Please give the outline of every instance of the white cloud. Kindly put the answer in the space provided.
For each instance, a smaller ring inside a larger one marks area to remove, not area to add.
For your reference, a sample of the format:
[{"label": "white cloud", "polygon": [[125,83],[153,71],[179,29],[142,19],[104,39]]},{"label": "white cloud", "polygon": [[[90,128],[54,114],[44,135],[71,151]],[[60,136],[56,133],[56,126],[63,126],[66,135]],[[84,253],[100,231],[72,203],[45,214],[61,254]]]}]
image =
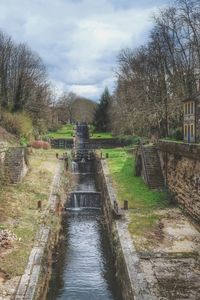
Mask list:
[{"label": "white cloud", "polygon": [[[110,0],[72,0],[0,0],[0,27],[18,41],[27,43],[40,54],[49,70],[50,78],[57,87],[56,90],[60,92],[65,89],[68,89],[88,97],[95,98],[99,97],[106,85],[112,88],[113,84],[113,72],[112,70],[115,66],[116,55],[122,47],[136,46],[143,42],[145,34],[151,26],[151,21],[150,17],[155,8],[151,0],[141,0],[141,6],[135,1],[129,0],[123,1],[119,1],[116,7],[116,1]],[[144,6],[145,2],[150,4]]]}]

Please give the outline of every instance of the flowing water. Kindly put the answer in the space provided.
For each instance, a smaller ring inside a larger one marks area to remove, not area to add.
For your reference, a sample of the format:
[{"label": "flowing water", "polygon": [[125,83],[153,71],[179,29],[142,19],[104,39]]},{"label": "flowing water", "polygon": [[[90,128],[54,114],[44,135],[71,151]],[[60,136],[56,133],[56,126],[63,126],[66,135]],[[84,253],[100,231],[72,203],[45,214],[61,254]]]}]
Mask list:
[{"label": "flowing water", "polygon": [[93,210],[75,210],[67,211],[64,219],[63,220],[63,238],[60,242],[54,255],[53,269],[53,273],[50,284],[48,294],[46,299],[51,300],[58,299],[62,300],[66,299],[73,300],[118,300],[122,299],[116,282],[112,256],[110,250],[108,237],[102,223],[102,216],[100,210]]},{"label": "flowing water", "polygon": [[[74,197],[69,202],[67,210],[63,217],[63,227],[62,238],[55,250],[53,258],[52,275],[50,282],[46,299],[51,300],[59,299],[60,300],[122,300],[115,275],[116,271],[114,267],[114,263],[109,243],[108,235],[104,225],[103,217],[97,197],[94,176],[91,162],[73,163],[73,170],[75,174],[76,184],[75,190],[70,197]],[[92,206],[86,209],[82,206]],[[94,205],[92,201],[97,204]]]}]

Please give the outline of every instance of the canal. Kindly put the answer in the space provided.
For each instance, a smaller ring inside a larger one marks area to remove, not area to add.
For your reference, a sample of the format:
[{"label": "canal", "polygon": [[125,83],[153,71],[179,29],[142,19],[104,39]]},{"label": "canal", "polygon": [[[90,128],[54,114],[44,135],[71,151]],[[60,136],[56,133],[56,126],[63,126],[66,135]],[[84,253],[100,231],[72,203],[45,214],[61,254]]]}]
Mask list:
[{"label": "canal", "polygon": [[81,159],[80,163],[72,162],[74,176],[75,188],[68,203],[66,211],[63,216],[61,238],[55,250],[53,255],[52,274],[46,299],[49,300],[62,300],[66,299],[73,300],[121,300],[122,298],[115,275],[116,273],[114,261],[111,250],[108,233],[106,229],[104,217],[102,213],[100,198],[98,201],[99,193],[95,194],[96,191],[95,176],[92,164],[85,159]]}]

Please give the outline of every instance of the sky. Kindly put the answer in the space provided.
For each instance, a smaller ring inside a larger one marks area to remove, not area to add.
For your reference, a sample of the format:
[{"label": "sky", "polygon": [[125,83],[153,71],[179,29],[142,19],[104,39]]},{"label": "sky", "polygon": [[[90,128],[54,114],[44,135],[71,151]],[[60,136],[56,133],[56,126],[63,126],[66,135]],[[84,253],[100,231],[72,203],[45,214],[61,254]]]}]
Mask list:
[{"label": "sky", "polygon": [[115,83],[115,74],[117,55],[121,49],[129,47],[133,48],[145,43],[148,39],[149,32],[152,27],[152,14],[169,2],[169,0],[0,0],[0,29],[12,36],[15,41],[26,43],[41,56],[47,68],[50,80],[58,96],[64,91],[68,92],[72,91],[80,95],[94,100],[98,100],[106,85],[112,93]]}]

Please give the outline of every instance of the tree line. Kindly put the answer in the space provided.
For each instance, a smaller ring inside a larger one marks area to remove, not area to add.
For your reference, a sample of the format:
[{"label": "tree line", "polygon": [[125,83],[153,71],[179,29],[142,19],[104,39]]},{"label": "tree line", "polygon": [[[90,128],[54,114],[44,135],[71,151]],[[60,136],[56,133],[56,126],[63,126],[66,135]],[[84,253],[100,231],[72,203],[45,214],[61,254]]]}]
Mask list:
[{"label": "tree line", "polygon": [[173,6],[165,8],[155,15],[153,19],[154,25],[149,37],[149,41],[145,44],[135,49],[125,49],[121,50],[117,58],[116,79],[116,87],[111,99],[109,106],[109,113],[110,127],[114,133],[146,136],[156,132],[162,137],[180,133],[182,126],[182,100],[192,95],[197,92],[200,75],[200,0],[177,0]]},{"label": "tree line", "polygon": [[63,92],[60,97],[56,96],[53,88],[49,80],[46,68],[40,56],[24,43],[17,43],[8,35],[0,30],[0,126],[5,127],[8,131],[17,135],[23,138],[30,139],[30,137],[37,138],[43,134],[48,130],[55,130],[63,124],[69,122],[81,121],[92,122],[94,111],[96,104],[90,100],[79,96],[71,92]]},{"label": "tree line", "polygon": [[51,99],[51,91],[45,66],[38,54],[31,50],[26,44],[14,42],[12,38],[0,30],[0,100],[1,122],[9,123],[5,116],[9,115],[2,112],[19,113],[23,111],[23,116],[27,112],[26,121],[28,118],[39,131],[48,123],[48,118]]}]

